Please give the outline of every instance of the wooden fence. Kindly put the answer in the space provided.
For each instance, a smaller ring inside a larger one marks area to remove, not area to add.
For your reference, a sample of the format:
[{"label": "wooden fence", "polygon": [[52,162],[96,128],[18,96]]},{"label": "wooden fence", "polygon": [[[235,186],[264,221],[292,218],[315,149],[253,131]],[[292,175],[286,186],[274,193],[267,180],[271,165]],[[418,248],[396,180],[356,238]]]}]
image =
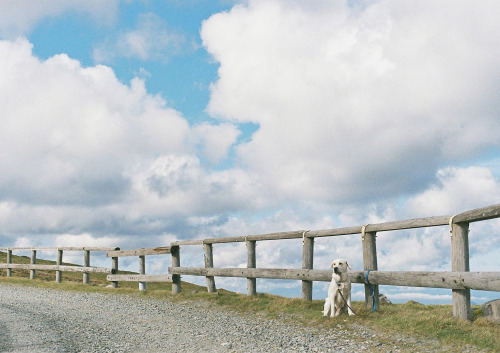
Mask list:
[{"label": "wooden fence", "polygon": [[[25,270],[30,270],[30,279],[34,279],[36,275],[36,270],[51,271],[56,271],[56,282],[60,283],[62,280],[62,272],[83,272],[83,283],[89,284],[89,273],[112,273],[112,269],[90,266],[90,255],[92,251],[102,251],[119,250],[119,248],[97,247],[36,247],[14,247],[10,248],[0,248],[0,250],[5,251],[7,255],[7,264],[0,264],[0,269],[7,269],[7,277],[12,277],[12,269]],[[77,266],[73,265],[67,266],[62,265],[63,255],[64,251],[83,251],[83,266]],[[36,264],[37,256],[37,251],[57,251],[56,265],[46,265]],[[30,264],[16,264],[12,263],[12,251],[25,251],[31,251],[31,259]]]},{"label": "wooden fence", "polygon": [[[114,269],[113,274],[107,275],[107,280],[113,282],[113,286],[117,287],[119,281],[139,282],[139,290],[146,290],[146,282],[172,282],[172,275],[167,274],[163,275],[147,274],[145,272],[146,255],[152,255],[171,254],[171,247],[158,247],[156,248],[145,248],[130,250],[116,250],[107,252],[106,256],[112,258],[113,268]],[[137,256],[139,257],[139,275],[121,274],[117,274],[118,270],[118,257]]]},{"label": "wooden fence", "polygon": [[[322,230],[304,230],[256,235],[173,242],[167,247],[127,250],[116,248],[0,248],[7,251],[7,264],[0,264],[0,268],[6,268],[10,277],[12,269],[29,269],[33,279],[37,270],[55,270],[60,283],[60,271],[75,271],[84,272],[84,282],[88,283],[88,272],[103,272],[110,274],[106,277],[116,288],[119,281],[128,281],[139,282],[139,289],[146,290],[146,282],[172,282],[172,290],[173,294],[181,292],[181,275],[206,276],[207,291],[216,292],[215,277],[242,277],[247,279],[247,295],[256,295],[256,278],[302,280],[302,299],[312,300],[312,287],[314,281],[330,281],[332,272],[328,270],[313,270],[314,238],[360,234],[363,248],[363,271],[354,271],[349,274],[352,282],[364,284],[366,305],[371,307],[374,299],[378,303],[379,285],[442,288],[452,289],[453,313],[455,317],[468,320],[472,319],[470,300],[470,290],[500,291],[500,272],[469,272],[469,223],[487,220],[500,217],[500,204],[468,211],[452,216],[429,217],[351,227]],[[451,245],[451,272],[430,272],[378,271],[376,243],[376,235],[381,232],[437,226],[449,226]],[[302,269],[276,269],[256,268],[256,241],[292,239],[303,239]],[[245,242],[247,247],[247,268],[214,268],[213,257],[213,244],[232,243]],[[172,260],[168,275],[146,275],[145,270],[145,256],[170,253]],[[180,261],[180,250],[182,246],[203,245],[205,267],[182,267]],[[125,256],[139,256],[139,275],[118,275],[118,258]],[[84,266],[62,266],[62,250],[84,251]],[[107,251],[106,256],[112,258],[112,269],[90,267],[90,251]],[[36,265],[36,250],[54,250],[58,252],[57,265]],[[12,250],[32,250],[31,265],[11,264]],[[375,294],[372,298],[369,282]]]},{"label": "wooden fence", "polygon": [[[461,319],[471,319],[470,290],[500,291],[500,272],[469,272],[469,240],[468,235],[469,223],[491,219],[500,217],[500,204],[464,212],[453,216],[429,217],[351,227],[314,231],[306,230],[234,237],[181,241],[171,243],[172,265],[169,269],[174,286],[172,289],[174,293],[180,292],[180,275],[206,276],[207,290],[213,293],[216,289],[214,277],[247,277],[247,295],[256,295],[256,278],[285,279],[302,280],[302,297],[306,300],[312,300],[312,281],[331,281],[331,270],[313,270],[314,238],[357,234],[361,234],[364,271],[350,272],[351,282],[365,284],[365,301],[368,307],[373,305],[369,283],[375,292],[373,298],[378,301],[379,285],[443,288],[452,289],[453,311],[454,316]],[[376,244],[376,235],[380,232],[428,227],[449,226],[451,243],[451,272],[424,272],[378,271]],[[256,241],[292,239],[302,238],[303,242],[302,269],[274,269],[256,268]],[[213,268],[213,244],[230,243],[245,242],[247,247],[247,268]],[[180,247],[193,245],[203,245],[205,267],[201,268],[180,267]],[[368,270],[369,284],[366,280]]]}]

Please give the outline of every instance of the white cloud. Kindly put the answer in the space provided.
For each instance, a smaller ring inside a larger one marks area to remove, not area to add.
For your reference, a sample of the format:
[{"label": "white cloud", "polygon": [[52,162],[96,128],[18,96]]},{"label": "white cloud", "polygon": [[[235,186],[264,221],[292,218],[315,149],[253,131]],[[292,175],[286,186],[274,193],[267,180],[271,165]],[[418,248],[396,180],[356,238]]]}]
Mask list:
[{"label": "white cloud", "polygon": [[75,12],[86,13],[90,15],[100,24],[113,22],[116,18],[118,11],[118,0],[101,1],[99,0],[42,0],[35,1],[27,0],[4,0],[0,2],[0,35],[4,37],[15,37],[29,33],[33,27],[45,18],[50,17],[56,17],[69,12]]},{"label": "white cloud", "polygon": [[389,294],[389,299],[397,301],[410,301],[408,300],[417,301],[423,301],[437,303],[435,302],[444,303],[451,303],[452,298],[451,294],[433,294],[429,293],[409,292],[404,292],[400,293],[393,293]]},{"label": "white cloud", "polygon": [[135,78],[127,86],[120,82],[108,66],[84,67],[77,61],[63,54],[42,61],[32,55],[30,43],[24,39],[13,41],[0,41],[0,103],[2,118],[0,122],[0,166],[4,172],[0,176],[0,220],[4,234],[42,233],[47,234],[82,234],[93,232],[99,237],[108,234],[170,233],[167,229],[174,221],[164,218],[173,214],[202,215],[255,206],[261,199],[254,197],[255,203],[245,201],[253,194],[258,183],[239,169],[209,172],[203,169],[194,151],[204,150],[204,157],[215,162],[224,158],[239,132],[231,124],[190,126],[180,113],[168,107],[161,97],[148,94],[142,80]]},{"label": "white cloud", "polygon": [[200,149],[199,156],[206,158],[211,165],[215,165],[226,158],[230,147],[235,144],[237,138],[240,134],[240,131],[232,124],[223,124],[219,126],[215,126],[207,123],[203,123],[193,127],[193,137],[195,144],[200,145]]},{"label": "white cloud", "polygon": [[424,189],[442,164],[475,157],[487,148],[498,146],[500,126],[497,116],[500,109],[495,93],[498,80],[499,26],[491,11],[500,5],[492,0],[479,8],[475,2],[427,1],[404,3],[394,1],[372,2],[364,9],[348,7],[343,1],[305,3],[255,0],[211,17],[204,22],[201,33],[205,47],[220,64],[218,81],[212,85],[209,112],[214,116],[231,121],[259,123],[260,128],[249,142],[238,149],[242,164],[258,173],[266,185],[291,199],[311,198],[336,203],[382,199]]},{"label": "white cloud", "polygon": [[58,55],[42,62],[31,55],[31,46],[25,39],[14,42],[2,41],[0,58],[2,81],[0,85],[2,112],[0,146],[3,152],[0,164],[4,170],[10,170],[0,176],[0,189],[5,198],[10,196],[33,202],[62,202],[70,200],[74,203],[109,202],[127,188],[127,182],[123,175],[125,165],[132,165],[145,156],[183,151],[185,138],[189,130],[189,126],[179,113],[166,107],[161,99],[147,94],[142,81],[134,79],[129,87],[120,83],[109,68],[102,66],[84,68],[76,61],[64,55]]},{"label": "white cloud", "polygon": [[495,178],[490,169],[482,167],[470,167],[464,168],[448,167],[439,170],[437,174],[438,180],[438,184],[432,185],[429,189],[414,197],[408,202],[408,211],[414,214],[443,215],[460,212],[467,210],[495,204],[499,202],[500,190],[500,184],[499,180]]},{"label": "white cloud", "polygon": [[159,16],[153,13],[145,13],[139,15],[135,29],[124,31],[116,35],[112,35],[94,49],[93,55],[95,62],[110,62],[116,57],[127,57],[136,58],[145,61],[151,60],[160,61],[166,61],[174,55],[179,53],[185,44],[186,40],[183,35],[176,32],[168,27],[166,21],[162,20]]},{"label": "white cloud", "polygon": [[140,197],[140,204],[144,207],[139,214],[161,215],[165,212],[187,216],[222,214],[236,210],[253,209],[263,202],[261,198],[255,195],[258,184],[242,171],[235,169],[231,170],[207,172],[201,166],[198,159],[192,156],[166,155],[155,160],[149,168],[137,174],[133,180],[133,197]]},{"label": "white cloud", "polygon": [[120,241],[118,237],[95,238],[92,234],[87,233],[82,234],[63,234],[57,235],[54,239],[54,245],[60,247],[117,247]]}]

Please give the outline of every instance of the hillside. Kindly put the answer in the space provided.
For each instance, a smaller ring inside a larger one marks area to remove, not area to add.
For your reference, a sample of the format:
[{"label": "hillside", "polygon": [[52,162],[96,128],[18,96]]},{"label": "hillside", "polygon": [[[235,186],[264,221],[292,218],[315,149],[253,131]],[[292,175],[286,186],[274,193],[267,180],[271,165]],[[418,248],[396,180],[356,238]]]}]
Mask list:
[{"label": "hillside", "polygon": [[[171,295],[171,283],[148,283],[148,291],[139,291],[137,283],[121,282],[118,289],[107,288],[106,274],[91,274],[89,286],[82,284],[82,273],[63,272],[63,283],[55,283],[55,271],[37,271],[36,280],[29,280],[29,271],[13,271],[13,278],[6,278],[6,270],[0,272],[0,284],[5,283],[27,286],[84,292],[114,293],[132,296],[167,300],[179,303],[205,303],[204,306],[216,310],[230,311],[239,315],[277,320],[296,324],[306,327],[314,327],[321,330],[333,330],[343,327],[370,332],[381,346],[387,347],[393,344],[402,352],[444,350],[448,352],[483,351],[500,352],[500,325],[491,323],[479,316],[472,322],[459,322],[452,317],[450,305],[424,305],[411,301],[405,304],[381,305],[375,313],[370,313],[361,302],[352,303],[357,315],[353,317],[343,316],[333,319],[321,317],[323,301],[308,302],[298,299],[293,299],[265,294],[250,297],[221,289],[215,294],[206,293],[206,288],[182,281],[183,292],[175,296]],[[22,257],[13,255],[13,263],[30,263],[29,257]],[[0,263],[6,263],[6,254],[0,251]],[[37,264],[55,264],[54,261],[37,260]],[[476,306],[476,316],[480,315],[480,308]]]}]

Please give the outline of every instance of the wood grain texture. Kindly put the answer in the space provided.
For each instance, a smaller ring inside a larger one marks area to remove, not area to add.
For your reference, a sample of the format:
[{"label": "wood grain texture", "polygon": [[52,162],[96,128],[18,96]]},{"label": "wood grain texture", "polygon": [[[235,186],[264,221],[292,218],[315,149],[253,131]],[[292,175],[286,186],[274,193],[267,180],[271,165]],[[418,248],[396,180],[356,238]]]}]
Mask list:
[{"label": "wood grain texture", "polygon": [[[468,239],[469,223],[460,223],[452,224],[451,249],[451,259],[452,271],[469,271],[469,243]],[[464,320],[472,320],[472,313],[470,305],[470,289],[452,289],[452,296],[453,312],[454,316]]]},{"label": "wood grain texture", "polygon": [[[213,268],[214,264],[213,263],[213,245],[211,244],[203,244],[204,254],[204,264],[206,268]],[[215,293],[216,291],[216,287],[215,280],[213,276],[208,276],[206,277],[206,281],[207,291],[210,293]]]},{"label": "wood grain texture", "polygon": [[66,266],[54,265],[25,264],[0,264],[0,268],[8,268],[20,270],[37,270],[56,271],[71,272],[75,272],[104,273],[111,273],[111,269],[108,268],[94,267]]},{"label": "wood grain texture", "polygon": [[[58,266],[62,265],[63,254],[63,250],[58,250],[57,252],[56,265]],[[58,270],[57,272],[56,270],[56,279],[55,279],[57,283],[61,283],[62,281],[62,271]]]},{"label": "wood grain texture", "polygon": [[[302,265],[302,269],[311,270],[313,269],[314,247],[314,238],[305,238],[305,231],[303,234],[303,248]],[[313,281],[306,280],[302,280],[302,299],[309,301],[312,301],[313,289]]]},{"label": "wood grain texture", "polygon": [[[36,263],[36,258],[37,250],[32,249],[31,252],[31,258],[30,263],[31,265],[35,265]],[[30,271],[30,279],[34,279],[36,275],[36,272],[34,268],[31,268]]]},{"label": "wood grain texture", "polygon": [[126,250],[119,250],[109,251],[106,253],[106,257],[115,257],[138,256],[150,255],[171,254],[171,246],[166,247],[146,248]]},{"label": "wood grain texture", "polygon": [[[85,250],[83,251],[84,255],[83,266],[86,267],[90,267],[90,250]],[[89,273],[88,272],[84,272],[83,275],[83,282],[84,284],[88,284],[90,281]]]},{"label": "wood grain texture", "polygon": [[[117,257],[112,257],[112,261],[111,274],[117,274],[119,270],[119,258]],[[111,285],[113,289],[114,288],[118,288],[118,281],[112,281]]]},{"label": "wood grain texture", "polygon": [[467,222],[473,222],[482,221],[486,220],[500,217],[500,204],[498,204],[489,206],[468,211],[461,213],[457,215],[453,218],[454,223]]},{"label": "wood grain texture", "polygon": [[151,282],[172,282],[172,275],[165,274],[165,275],[152,274],[126,275],[117,275],[111,274],[107,276],[107,280],[113,282],[125,281],[128,282],[144,282],[142,283]]},{"label": "wood grain texture", "polygon": [[[7,264],[11,264],[12,262],[12,250],[8,249],[7,252],[6,258],[7,262]],[[7,271],[7,277],[12,277],[12,269],[8,268]]]},{"label": "wood grain texture", "polygon": [[[248,241],[246,242],[247,254],[247,268],[256,268],[256,241]],[[256,278],[247,278],[247,295],[249,296],[253,296],[257,294],[256,283]]]},{"label": "wood grain texture", "polygon": [[[378,270],[377,254],[376,245],[376,232],[365,232],[362,236],[363,260],[364,271],[374,271]],[[371,308],[375,305],[378,305],[379,295],[379,289],[378,285],[373,283],[370,280],[370,284],[366,283],[364,287],[365,295],[365,303],[367,307]],[[368,226],[364,227],[368,229]],[[373,290],[373,296],[371,295]]]},{"label": "wood grain texture", "polygon": [[[180,247],[178,246],[172,246],[171,249],[171,258],[172,268],[180,268],[181,264],[180,251]],[[182,288],[181,287],[181,278],[180,274],[173,274],[172,279],[172,292],[173,294],[177,294],[181,292]]]},{"label": "wood grain texture", "polygon": [[[468,289],[494,291],[500,291],[500,272],[436,272],[414,271],[370,271],[369,276],[370,283],[374,285],[385,285],[419,287],[454,289]],[[170,274],[206,276],[209,275],[223,277],[241,277],[318,281],[331,282],[332,270],[307,270],[285,269],[270,269],[260,268],[256,269],[246,268],[211,268],[169,267]],[[349,277],[352,283],[366,284],[366,271],[349,271]]]},{"label": "wood grain texture", "polygon": [[[147,274],[145,273],[146,265],[145,260],[146,262],[145,255],[140,255],[139,258],[139,275],[145,276],[143,275]],[[147,289],[147,285],[145,281],[139,281],[139,290],[141,290],[143,291]]]},{"label": "wood grain texture", "polygon": [[0,250],[4,251],[9,249],[12,250],[17,251],[15,250],[21,251],[30,250],[51,251],[63,250],[66,251],[83,251],[87,250],[92,251],[110,251],[119,249],[119,247],[0,247]]}]

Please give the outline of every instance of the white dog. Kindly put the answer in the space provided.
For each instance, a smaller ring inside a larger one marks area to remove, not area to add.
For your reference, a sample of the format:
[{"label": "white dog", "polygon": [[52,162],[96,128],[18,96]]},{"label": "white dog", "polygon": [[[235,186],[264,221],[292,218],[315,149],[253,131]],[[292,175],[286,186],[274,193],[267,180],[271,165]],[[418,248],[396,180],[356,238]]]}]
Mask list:
[{"label": "white dog", "polygon": [[328,292],[328,296],[325,300],[323,316],[328,316],[329,312],[331,317],[337,317],[343,310],[344,313],[346,308],[349,315],[355,315],[351,308],[351,283],[347,273],[348,269],[352,269],[349,264],[345,259],[335,259],[330,266],[333,270],[332,277]]}]

